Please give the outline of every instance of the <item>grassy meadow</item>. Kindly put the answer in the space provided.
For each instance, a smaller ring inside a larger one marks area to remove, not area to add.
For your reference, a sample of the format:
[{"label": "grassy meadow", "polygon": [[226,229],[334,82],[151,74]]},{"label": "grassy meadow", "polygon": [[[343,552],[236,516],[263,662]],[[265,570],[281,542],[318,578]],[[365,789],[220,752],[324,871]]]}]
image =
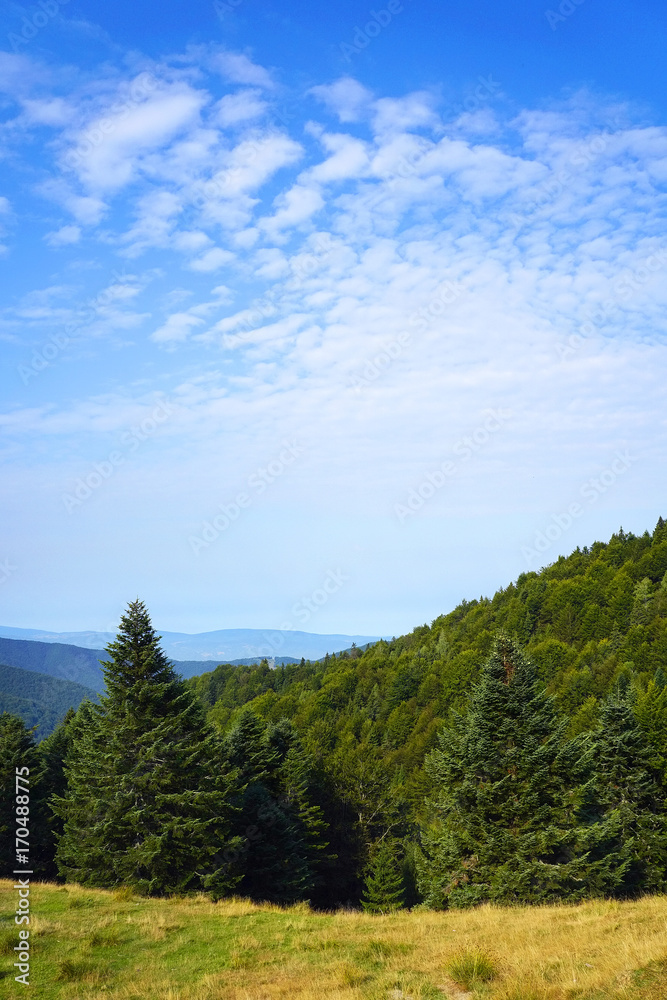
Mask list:
[{"label": "grassy meadow", "polygon": [[[150,899],[78,887],[35,884],[32,891],[31,946],[31,994],[41,1000],[154,1000],[293,1000],[368,1000],[447,997],[504,1000],[556,1000],[574,998],[597,1000],[660,1000],[667,995],[667,896],[626,903],[593,902],[575,906],[503,909],[489,907],[446,913],[418,911],[375,917],[356,912],[314,913],[304,904],[285,909],[235,899],[213,904],[205,897]],[[15,982],[11,949],[17,940],[9,915],[15,907],[15,894],[10,882],[0,882],[2,900],[0,997],[20,996],[24,986]]]}]

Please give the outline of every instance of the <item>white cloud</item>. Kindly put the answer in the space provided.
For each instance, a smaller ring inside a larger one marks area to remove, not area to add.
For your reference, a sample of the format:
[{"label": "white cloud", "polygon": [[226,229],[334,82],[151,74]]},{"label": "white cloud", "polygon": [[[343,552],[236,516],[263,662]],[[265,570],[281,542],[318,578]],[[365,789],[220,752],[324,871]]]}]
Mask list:
[{"label": "white cloud", "polygon": [[277,209],[274,215],[261,220],[261,226],[275,238],[283,230],[297,226],[307,221],[325,205],[324,200],[319,190],[313,187],[297,184],[277,198]]},{"label": "white cloud", "polygon": [[45,238],[46,242],[53,247],[57,247],[71,245],[79,242],[81,235],[81,227],[72,225],[66,225],[55,231],[48,233]]},{"label": "white cloud", "polygon": [[196,121],[207,96],[187,86],[155,87],[147,96],[135,100],[129,99],[96,116],[70,137],[68,148],[62,156],[64,166],[72,171],[89,190],[99,193],[114,192],[132,181],[150,153],[163,147],[185,128]]},{"label": "white cloud", "polygon": [[228,251],[218,247],[213,247],[201,256],[190,262],[189,267],[192,270],[204,273],[209,273],[219,269],[230,262],[234,259],[234,255]]},{"label": "white cloud", "polygon": [[224,128],[232,127],[252,120],[261,117],[266,113],[268,106],[257,90],[243,90],[235,93],[226,95],[218,101],[213,110],[215,122]]},{"label": "white cloud", "polygon": [[376,133],[404,131],[415,128],[432,128],[440,123],[433,107],[434,103],[433,97],[425,92],[417,92],[399,99],[382,98],[374,102],[374,116],[373,125]]},{"label": "white cloud", "polygon": [[[253,88],[223,97],[206,88],[203,73],[159,85],[100,142],[93,170],[77,169],[71,183],[53,182],[46,192],[77,213],[78,227],[103,218],[102,249],[151,250],[156,286],[151,312],[166,319],[150,335],[141,377],[137,395],[151,379],[180,386],[181,411],[168,433],[191,450],[195,483],[214,464],[224,427],[225,464],[244,470],[249,462],[247,444],[297,430],[313,444],[304,472],[284,481],[285,497],[331,497],[333,504],[382,514],[475,427],[488,407],[512,408],[515,422],[473,463],[461,467],[460,483],[433,500],[432,511],[479,509],[491,492],[503,497],[511,469],[519,504],[538,505],[581,475],[588,461],[625,437],[639,443],[646,427],[662,427],[667,251],[652,258],[664,230],[659,185],[667,155],[663,128],[600,129],[604,109],[583,107],[520,114],[511,123],[480,113],[444,126],[428,93],[377,99],[349,77],[313,93],[351,129],[295,122],[290,135],[260,127],[230,138],[221,127],[256,121],[264,104]],[[128,279],[112,282],[95,321],[107,329],[135,329],[144,315],[126,308],[146,286]],[[22,315],[1,317],[32,329],[67,320],[71,312],[66,293],[22,303]],[[24,414],[30,432],[80,433],[84,408],[64,405]],[[214,287],[208,276],[233,263],[235,280]],[[176,350],[188,341],[188,351],[158,355],[164,367],[154,376],[158,345]],[[156,109],[157,121],[142,135],[149,109]],[[242,58],[234,72],[256,73]],[[98,106],[84,120],[100,122]],[[12,410],[7,427],[22,423]]]},{"label": "white cloud", "polygon": [[270,74],[266,69],[252,62],[246,55],[239,53],[226,52],[218,55],[214,60],[214,64],[226,78],[235,83],[260,87],[266,89],[273,89],[274,84]]},{"label": "white cloud", "polygon": [[96,196],[78,194],[72,189],[71,185],[62,179],[57,178],[45,182],[38,186],[38,192],[67,209],[81,225],[98,225],[108,210],[108,206],[104,200]]},{"label": "white cloud", "polygon": [[189,252],[195,252],[207,246],[211,243],[210,237],[205,233],[201,231],[181,231],[174,234],[172,241],[173,246],[180,251]]},{"label": "white cloud", "polygon": [[171,315],[164,324],[150,335],[150,339],[155,342],[168,344],[183,341],[187,339],[192,329],[202,325],[204,321],[199,317],[195,316],[190,313],[179,312]]},{"label": "white cloud", "polygon": [[25,121],[29,125],[65,126],[71,123],[75,115],[74,109],[62,98],[51,98],[44,100],[36,100],[26,99],[22,101],[23,114]]},{"label": "white cloud", "polygon": [[245,138],[226,154],[223,168],[214,173],[203,189],[205,193],[209,193],[211,202],[221,199],[232,199],[239,195],[254,191],[262,185],[280,169],[294,163],[301,157],[303,150],[301,146],[289,137],[274,133]]},{"label": "white cloud", "polygon": [[325,149],[332,154],[326,160],[310,169],[303,176],[316,183],[321,184],[345,180],[361,176],[368,170],[369,158],[367,147],[363,142],[346,135],[339,135],[321,134],[320,140]]},{"label": "white cloud", "polygon": [[310,92],[336,114],[341,122],[354,122],[359,121],[364,117],[370,106],[373,94],[353,78],[346,76],[329,85],[322,85],[311,88]]}]

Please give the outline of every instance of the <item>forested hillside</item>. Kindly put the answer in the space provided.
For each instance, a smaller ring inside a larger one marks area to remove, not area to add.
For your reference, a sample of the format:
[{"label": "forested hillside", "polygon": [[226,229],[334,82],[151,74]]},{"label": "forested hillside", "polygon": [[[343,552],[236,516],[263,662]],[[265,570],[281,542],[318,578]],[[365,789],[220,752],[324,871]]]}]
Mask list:
[{"label": "forested hillside", "polygon": [[[612,691],[630,689],[644,734],[664,762],[667,749],[667,525],[661,518],[654,530],[638,537],[621,530],[608,541],[579,549],[539,572],[527,572],[492,597],[463,602],[454,611],[389,642],[381,641],[364,651],[328,657],[328,661],[271,669],[266,664],[254,668],[222,667],[187,682],[208,708],[209,719],[224,730],[231,726],[243,705],[271,725],[286,717],[293,723],[316,763],[322,781],[337,804],[334,826],[353,816],[359,857],[390,832],[408,843],[408,856],[418,823],[425,822],[425,799],[432,788],[423,766],[425,755],[436,746],[436,736],[451,708],[463,708],[499,629],[519,640],[568,723],[569,736],[596,727],[601,703]],[[349,879],[350,866],[342,865],[339,876],[353,894],[360,886]],[[338,855],[346,853],[339,841]]]},{"label": "forested hillside", "polygon": [[[33,864],[40,874],[100,887],[127,885],[149,895],[196,891],[288,903],[306,899],[322,909],[352,904],[378,913],[422,902],[435,908],[464,907],[487,901],[512,903],[634,897],[667,887],[667,528],[661,519],[652,535],[618,534],[520,579],[492,597],[472,601],[401,638],[324,659],[280,667],[227,665],[185,682],[164,653],[143,602],[131,602],[104,665],[106,692],[99,707],[86,702],[38,747],[19,718],[0,716],[0,779],[9,792],[17,759],[31,759],[31,786],[45,839]],[[0,818],[0,845],[12,836],[9,811]]]},{"label": "forested hillside", "polygon": [[5,712],[21,717],[28,727],[37,726],[36,734],[39,741],[50,735],[65,716],[70,708],[76,709],[84,699],[97,701],[98,693],[83,685],[51,676],[0,664],[0,713]]}]

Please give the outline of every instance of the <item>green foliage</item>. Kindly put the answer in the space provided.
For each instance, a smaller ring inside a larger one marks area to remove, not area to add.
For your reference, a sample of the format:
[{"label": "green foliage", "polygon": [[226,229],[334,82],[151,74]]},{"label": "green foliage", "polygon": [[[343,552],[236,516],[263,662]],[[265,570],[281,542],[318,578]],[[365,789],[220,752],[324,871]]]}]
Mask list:
[{"label": "green foliage", "polygon": [[292,724],[286,720],[267,726],[252,712],[244,710],[224,739],[228,763],[237,770],[241,786],[234,799],[236,810],[232,828],[239,845],[233,855],[234,867],[238,874],[238,893],[255,900],[288,904],[311,897],[316,887],[324,882],[323,873],[334,858],[327,851],[327,825],[317,798],[316,768]]},{"label": "green foliage", "polygon": [[[14,869],[20,867],[16,862],[16,831],[17,825],[16,802],[16,769],[29,768],[27,776],[29,783],[27,794],[29,803],[20,802],[21,809],[28,808],[29,850],[29,867],[33,872],[33,877],[44,879],[52,877],[55,843],[49,824],[49,812],[46,805],[49,789],[33,730],[28,729],[21,718],[3,712],[0,718],[0,856],[2,863],[0,877],[11,878]],[[27,793],[21,790],[19,794],[23,797]]]},{"label": "green foliage", "polygon": [[435,823],[424,835],[424,854],[419,867],[419,883],[426,902],[433,907],[463,907],[486,901],[505,903],[541,903],[563,898],[579,899],[588,891],[586,862],[577,840],[576,779],[580,753],[576,744],[565,741],[565,723],[557,719],[552,699],[544,693],[533,665],[525,658],[515,642],[501,634],[472,694],[467,714],[455,713],[440,736],[439,747],[427,757],[427,771],[433,783]]},{"label": "green foliage", "polygon": [[295,664],[271,670],[267,664],[244,667],[225,665],[188,682],[209,710],[209,719],[226,731],[245,705],[269,723],[290,719],[319,768],[320,801],[329,830],[331,849],[339,856],[330,880],[338,895],[322,897],[323,906],[358,899],[373,843],[388,835],[414,843],[416,826],[428,822],[423,800],[430,794],[430,779],[423,764],[451,710],[463,711],[497,632],[505,631],[522,644],[555,706],[568,720],[567,736],[582,735],[598,727],[600,707],[621,682],[637,693],[636,712],[643,732],[662,758],[663,775],[667,769],[667,695],[661,697],[651,682],[662,665],[667,669],[667,528],[659,521],[654,533],[638,537],[621,530],[606,543],[597,542],[537,572],[527,572],[492,597],[463,602],[450,613],[391,642],[381,641],[366,650],[328,656],[323,662]]},{"label": "green foliage", "polygon": [[122,618],[118,638],[106,648],[111,659],[103,665],[108,689],[99,706],[84,702],[71,724],[71,744],[66,759],[67,791],[54,799],[54,810],[63,822],[63,833],[58,846],[57,861],[61,876],[88,886],[111,887],[128,884],[142,894],[155,895],[209,888],[217,895],[230,889],[234,881],[222,853],[228,834],[231,777],[225,772],[219,740],[204,721],[202,708],[175,674],[161,647],[143,603],[135,600]]},{"label": "green foliage", "polygon": [[366,912],[382,914],[392,912],[402,908],[404,904],[404,888],[402,864],[402,852],[400,844],[388,838],[380,844],[375,850],[368,868],[365,879],[362,906]]},{"label": "green foliage", "polygon": [[601,846],[608,860],[612,860],[618,877],[614,895],[621,898],[634,897],[646,892],[659,893],[667,889],[667,818],[664,811],[664,792],[661,788],[659,765],[639,726],[630,701],[626,699],[608,700],[602,707],[600,714],[600,727],[591,738],[591,756],[595,769],[594,785],[596,806],[601,814],[604,841],[597,837],[597,844],[592,846],[591,859],[599,858]]},{"label": "green foliage", "polygon": [[76,709],[84,699],[97,700],[97,692],[80,684],[28,670],[0,664],[0,712],[6,712],[21,717],[29,728],[35,726],[37,739],[43,739],[50,735],[62,720],[70,708]]},{"label": "green foliage", "polygon": [[497,977],[497,969],[494,960],[484,952],[478,949],[467,949],[458,953],[449,963],[448,970],[455,981],[467,990],[471,990],[482,984],[490,982]]}]

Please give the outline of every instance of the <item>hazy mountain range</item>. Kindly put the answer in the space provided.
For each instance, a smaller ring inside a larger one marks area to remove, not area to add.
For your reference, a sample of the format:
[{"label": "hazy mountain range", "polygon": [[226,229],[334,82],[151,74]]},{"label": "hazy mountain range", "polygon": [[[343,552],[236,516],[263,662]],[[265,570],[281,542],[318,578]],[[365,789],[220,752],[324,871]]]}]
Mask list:
[{"label": "hazy mountain range", "polygon": [[[104,647],[115,638],[115,634],[96,632],[54,633],[41,630],[0,627],[0,712],[7,711],[21,716],[28,725],[38,724],[38,739],[48,736],[70,706],[76,709],[85,696],[94,700],[105,689],[100,659],[105,659]],[[162,646],[170,657],[176,671],[187,679],[212,669],[221,662],[243,665],[256,664],[263,656],[273,663],[295,663],[303,657],[313,660],[351,647],[353,642],[362,647],[376,640],[374,636],[320,635],[302,632],[238,629],[190,635],[182,633],[163,633]],[[176,659],[177,655],[193,657],[189,659]]]},{"label": "hazy mountain range", "polygon": [[[298,631],[284,631],[265,629],[224,629],[205,633],[193,634],[166,631],[159,633],[162,637],[161,644],[167,655],[175,661],[213,661],[213,665],[223,662],[260,657],[271,659],[292,658],[320,659],[328,653],[334,653],[351,647],[353,643],[360,646],[377,641],[380,636],[333,634],[316,634]],[[56,633],[43,630],[0,626],[0,638],[70,645],[85,649],[101,650],[115,638],[115,633],[89,631]]]}]

